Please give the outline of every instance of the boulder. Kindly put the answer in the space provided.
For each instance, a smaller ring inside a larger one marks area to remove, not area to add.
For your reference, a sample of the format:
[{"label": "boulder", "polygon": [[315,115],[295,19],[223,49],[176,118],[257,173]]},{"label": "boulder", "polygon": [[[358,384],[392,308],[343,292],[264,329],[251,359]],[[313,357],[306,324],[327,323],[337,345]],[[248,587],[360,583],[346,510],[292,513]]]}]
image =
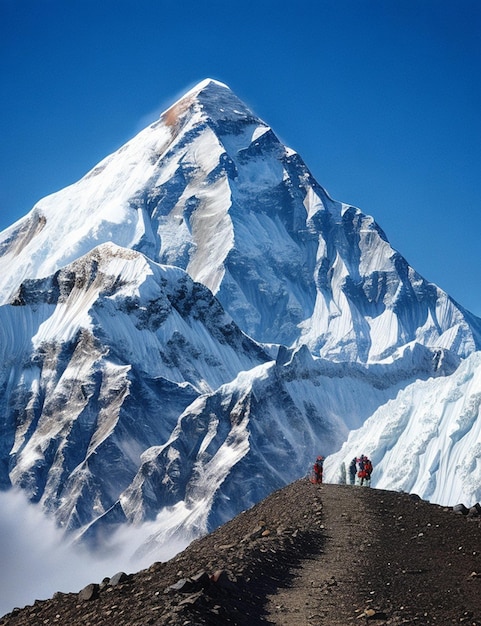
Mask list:
[{"label": "boulder", "polygon": [[469,509],[468,514],[472,517],[477,517],[481,516],[481,505],[480,503],[476,503]]},{"label": "boulder", "polygon": [[110,578],[109,585],[112,586],[116,586],[120,584],[129,580],[129,576],[124,572],[119,572]]},{"label": "boulder", "polygon": [[81,601],[88,601],[93,600],[97,598],[99,594],[99,585],[96,583],[89,584],[80,591],[77,598]]}]

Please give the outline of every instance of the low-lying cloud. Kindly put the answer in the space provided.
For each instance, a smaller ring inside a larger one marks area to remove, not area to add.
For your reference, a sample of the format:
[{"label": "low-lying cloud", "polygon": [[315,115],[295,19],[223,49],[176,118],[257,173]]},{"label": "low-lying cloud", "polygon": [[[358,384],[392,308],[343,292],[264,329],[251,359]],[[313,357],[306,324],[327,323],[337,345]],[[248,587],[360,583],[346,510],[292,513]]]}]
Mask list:
[{"label": "low-lying cloud", "polygon": [[21,492],[12,491],[0,493],[0,617],[15,608],[32,604],[37,599],[49,599],[56,591],[77,592],[90,582],[97,582],[120,571],[131,573],[148,566],[155,561],[166,560],[185,547],[187,542],[180,539],[178,543],[171,543],[155,553],[144,555],[142,560],[133,560],[131,556],[155,530],[155,523],[149,523],[137,528],[125,527],[115,534],[104,550],[93,552],[69,542],[54,522],[43,514],[39,506],[30,504]]}]

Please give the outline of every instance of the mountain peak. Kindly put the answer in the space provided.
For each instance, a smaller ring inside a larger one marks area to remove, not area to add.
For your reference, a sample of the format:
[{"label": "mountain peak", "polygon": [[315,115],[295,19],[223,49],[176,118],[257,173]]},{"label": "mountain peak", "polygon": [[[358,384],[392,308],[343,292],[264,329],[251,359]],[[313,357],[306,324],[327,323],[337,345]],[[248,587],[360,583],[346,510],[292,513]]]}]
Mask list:
[{"label": "mountain peak", "polygon": [[181,117],[188,111],[201,111],[203,115],[207,117],[214,122],[230,119],[238,120],[244,119],[254,123],[260,123],[260,121],[246,105],[234,93],[226,84],[211,78],[205,78],[189,90],[161,115],[161,119],[169,126],[174,126]]},{"label": "mountain peak", "polygon": [[183,97],[188,97],[192,95],[196,95],[206,90],[211,91],[220,91],[224,90],[231,91],[228,85],[219,81],[215,79],[209,78],[205,78],[188,91]]},{"label": "mountain peak", "polygon": [[224,97],[228,95],[235,97],[231,89],[226,84],[211,78],[205,78],[187,91],[171,105],[164,114],[175,109],[180,109],[185,110],[191,106],[194,102],[204,102],[207,100],[216,100]]}]

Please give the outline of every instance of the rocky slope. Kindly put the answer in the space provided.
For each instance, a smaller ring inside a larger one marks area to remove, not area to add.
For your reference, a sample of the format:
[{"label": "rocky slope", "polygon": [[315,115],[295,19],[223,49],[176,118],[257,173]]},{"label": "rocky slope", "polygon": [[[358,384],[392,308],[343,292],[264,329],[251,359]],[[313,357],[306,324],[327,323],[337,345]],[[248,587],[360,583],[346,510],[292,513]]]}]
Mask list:
[{"label": "rocky slope", "polygon": [[468,516],[422,501],[415,496],[387,491],[338,485],[313,485],[305,478],[275,493],[207,536],[194,542],[183,552],[167,563],[155,563],[148,569],[133,575],[119,574],[93,583],[78,593],[58,594],[52,599],[16,610],[0,619],[0,626],[25,626],[35,624],[105,625],[130,626],[151,624],[214,625],[234,624],[254,626],[258,624],[345,626],[349,624],[465,624],[481,626],[481,519],[475,507]]}]

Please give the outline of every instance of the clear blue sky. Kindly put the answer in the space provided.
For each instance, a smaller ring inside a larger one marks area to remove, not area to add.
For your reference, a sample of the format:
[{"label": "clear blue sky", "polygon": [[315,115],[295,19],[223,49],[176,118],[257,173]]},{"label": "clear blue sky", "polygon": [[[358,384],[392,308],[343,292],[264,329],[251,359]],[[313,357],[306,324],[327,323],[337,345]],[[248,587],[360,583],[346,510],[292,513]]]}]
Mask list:
[{"label": "clear blue sky", "polygon": [[468,309],[481,316],[481,120],[481,1],[477,0],[247,0],[35,0],[0,0],[0,230],[28,212],[40,198],[78,180],[102,158],[119,147],[192,85],[208,76],[225,82],[290,146],[300,153],[320,184],[335,198],[357,206],[377,220],[391,242],[423,276],[439,285]]}]

